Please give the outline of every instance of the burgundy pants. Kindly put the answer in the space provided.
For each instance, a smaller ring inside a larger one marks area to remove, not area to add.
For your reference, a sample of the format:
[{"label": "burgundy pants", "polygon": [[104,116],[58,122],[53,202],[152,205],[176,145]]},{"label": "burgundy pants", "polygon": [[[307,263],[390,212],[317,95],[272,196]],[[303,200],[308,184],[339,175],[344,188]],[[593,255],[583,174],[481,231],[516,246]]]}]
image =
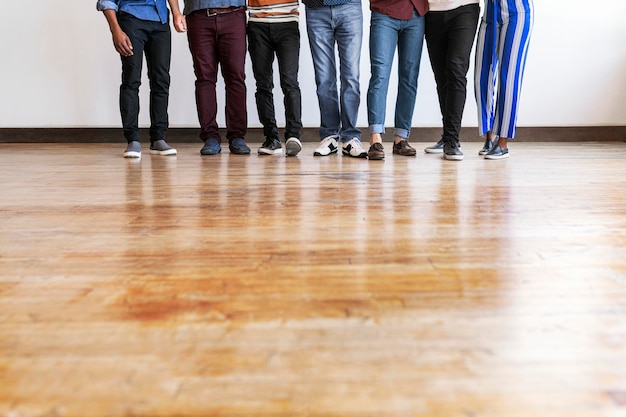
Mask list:
[{"label": "burgundy pants", "polygon": [[216,87],[218,71],[220,65],[225,85],[225,113],[227,136],[229,142],[236,138],[244,138],[247,130],[247,106],[245,77],[246,39],[246,18],[244,8],[236,11],[208,17],[206,10],[201,10],[194,12],[187,16],[188,33],[188,41],[193,60],[196,82],[196,102],[201,130],[200,139],[204,141],[210,138],[215,138],[221,142],[217,121],[217,102]]}]

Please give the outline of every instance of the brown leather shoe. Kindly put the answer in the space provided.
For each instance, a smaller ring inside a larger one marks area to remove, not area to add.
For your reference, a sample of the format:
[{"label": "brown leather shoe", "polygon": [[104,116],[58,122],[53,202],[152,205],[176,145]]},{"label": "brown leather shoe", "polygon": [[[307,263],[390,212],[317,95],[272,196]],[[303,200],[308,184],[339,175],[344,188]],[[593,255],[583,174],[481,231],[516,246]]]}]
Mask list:
[{"label": "brown leather shoe", "polygon": [[396,154],[404,156],[416,156],[416,149],[414,148],[410,145],[409,144],[407,140],[401,140],[400,142],[396,143],[394,141],[393,150],[393,154]]},{"label": "brown leather shoe", "polygon": [[371,160],[380,160],[384,159],[385,155],[384,154],[384,148],[382,144],[383,143],[376,142],[375,143],[371,145],[368,151],[368,158]]}]

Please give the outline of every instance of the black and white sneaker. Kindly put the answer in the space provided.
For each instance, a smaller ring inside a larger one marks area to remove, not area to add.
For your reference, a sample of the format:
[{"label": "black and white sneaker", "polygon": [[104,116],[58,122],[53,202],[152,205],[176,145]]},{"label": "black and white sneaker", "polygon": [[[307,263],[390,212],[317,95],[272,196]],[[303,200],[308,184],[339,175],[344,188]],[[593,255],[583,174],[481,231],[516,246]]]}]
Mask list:
[{"label": "black and white sneaker", "polygon": [[140,158],[141,156],[141,145],[139,141],[133,141],[129,142],[123,154],[124,158]]},{"label": "black and white sneaker", "polygon": [[337,135],[332,135],[328,136],[321,140],[319,145],[314,151],[314,156],[327,156],[333,153],[336,153],[338,149],[337,140]]},{"label": "black and white sneaker", "polygon": [[439,154],[443,153],[444,145],[443,139],[440,139],[436,144],[425,148],[424,151],[426,153],[435,154]]},{"label": "black and white sneaker", "polygon": [[302,145],[299,139],[295,137],[291,137],[287,139],[285,147],[286,149],[286,156],[295,156],[301,151],[302,147]]},{"label": "black and white sneaker", "polygon": [[356,158],[367,158],[367,151],[363,148],[361,143],[359,139],[355,137],[349,141],[342,144],[342,151],[343,155],[345,155]]},{"label": "black and white sneaker", "polygon": [[447,160],[451,160],[458,161],[463,160],[464,155],[459,148],[461,147],[454,141],[453,143],[445,143],[443,150],[443,158]]},{"label": "black and white sneaker", "polygon": [[267,137],[264,142],[258,150],[258,155],[275,155],[282,154],[282,146],[280,140],[277,138]]},{"label": "black and white sneaker", "polygon": [[498,145],[496,144],[484,157],[485,159],[494,160],[504,159],[509,157],[509,153],[508,148],[503,149]]},{"label": "black and white sneaker", "polygon": [[168,155],[177,155],[177,150],[171,147],[167,144],[165,140],[157,140],[152,143],[150,147],[150,152],[151,154],[167,156]]}]

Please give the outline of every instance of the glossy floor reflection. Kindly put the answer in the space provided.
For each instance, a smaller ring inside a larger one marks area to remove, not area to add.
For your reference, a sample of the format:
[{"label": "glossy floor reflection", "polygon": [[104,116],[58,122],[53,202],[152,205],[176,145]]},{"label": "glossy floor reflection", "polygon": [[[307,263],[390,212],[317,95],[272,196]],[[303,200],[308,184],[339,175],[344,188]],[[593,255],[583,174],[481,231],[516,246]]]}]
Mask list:
[{"label": "glossy floor reflection", "polygon": [[509,161],[485,161],[476,154],[481,143],[464,144],[465,160],[458,163],[419,153],[414,159],[388,154],[385,161],[312,156],[315,144],[307,143],[298,158],[228,154],[200,158],[198,144],[178,144],[178,157],[144,155],[140,161],[121,158],[122,144],[3,144],[0,156],[0,365],[0,417],[213,416],[507,416],[619,416],[626,411],[626,143],[513,143]]}]

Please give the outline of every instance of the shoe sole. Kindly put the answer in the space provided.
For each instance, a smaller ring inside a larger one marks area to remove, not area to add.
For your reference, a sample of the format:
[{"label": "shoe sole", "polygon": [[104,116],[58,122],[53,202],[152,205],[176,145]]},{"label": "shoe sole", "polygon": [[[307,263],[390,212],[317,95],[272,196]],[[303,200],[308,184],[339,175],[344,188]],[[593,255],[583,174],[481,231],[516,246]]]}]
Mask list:
[{"label": "shoe sole", "polygon": [[130,151],[128,152],[124,152],[123,156],[125,157],[123,158],[140,158],[141,156],[141,152]]},{"label": "shoe sole", "polygon": [[302,149],[302,147],[298,142],[294,141],[287,141],[286,146],[286,155],[289,156],[296,156]]},{"label": "shoe sole", "polygon": [[252,152],[249,150],[245,151],[247,150],[242,151],[230,149],[229,150],[231,154],[242,155],[248,155]]},{"label": "shoe sole", "polygon": [[411,157],[416,156],[416,152],[414,153],[406,153],[402,154],[404,153],[393,152],[394,155],[404,156]]},{"label": "shoe sole", "polygon": [[277,155],[282,154],[282,148],[280,149],[273,150],[267,149],[259,149],[258,152],[259,155]]},{"label": "shoe sole", "polygon": [[489,155],[485,155],[484,159],[492,160],[496,160],[505,159],[509,158],[509,154],[508,153],[503,155],[497,156]]},{"label": "shoe sole", "polygon": [[367,158],[367,156],[368,156],[366,152],[358,155],[353,155],[348,152],[350,151],[345,151],[347,152],[342,152],[343,155],[348,156],[354,158]]},{"label": "shoe sole", "polygon": [[482,156],[486,155],[489,151],[490,150],[481,150],[477,153]]},{"label": "shoe sole", "polygon": [[322,153],[318,151],[316,151],[314,152],[314,156],[328,156],[332,154],[337,153],[337,152],[336,148],[335,150],[332,150],[328,153]]},{"label": "shoe sole", "polygon": [[464,156],[462,155],[450,155],[444,154],[443,157],[444,159],[449,160],[455,161],[459,161],[463,160]]},{"label": "shoe sole", "polygon": [[433,154],[439,154],[443,153],[443,149],[424,149],[425,154],[426,153]]},{"label": "shoe sole", "polygon": [[368,159],[371,160],[384,160],[385,156],[383,155],[369,155],[368,153]]},{"label": "shoe sole", "polygon": [[170,149],[170,150],[161,151],[157,150],[150,150],[150,154],[157,155],[165,156],[172,155],[176,155],[177,153],[178,152],[174,149]]}]

